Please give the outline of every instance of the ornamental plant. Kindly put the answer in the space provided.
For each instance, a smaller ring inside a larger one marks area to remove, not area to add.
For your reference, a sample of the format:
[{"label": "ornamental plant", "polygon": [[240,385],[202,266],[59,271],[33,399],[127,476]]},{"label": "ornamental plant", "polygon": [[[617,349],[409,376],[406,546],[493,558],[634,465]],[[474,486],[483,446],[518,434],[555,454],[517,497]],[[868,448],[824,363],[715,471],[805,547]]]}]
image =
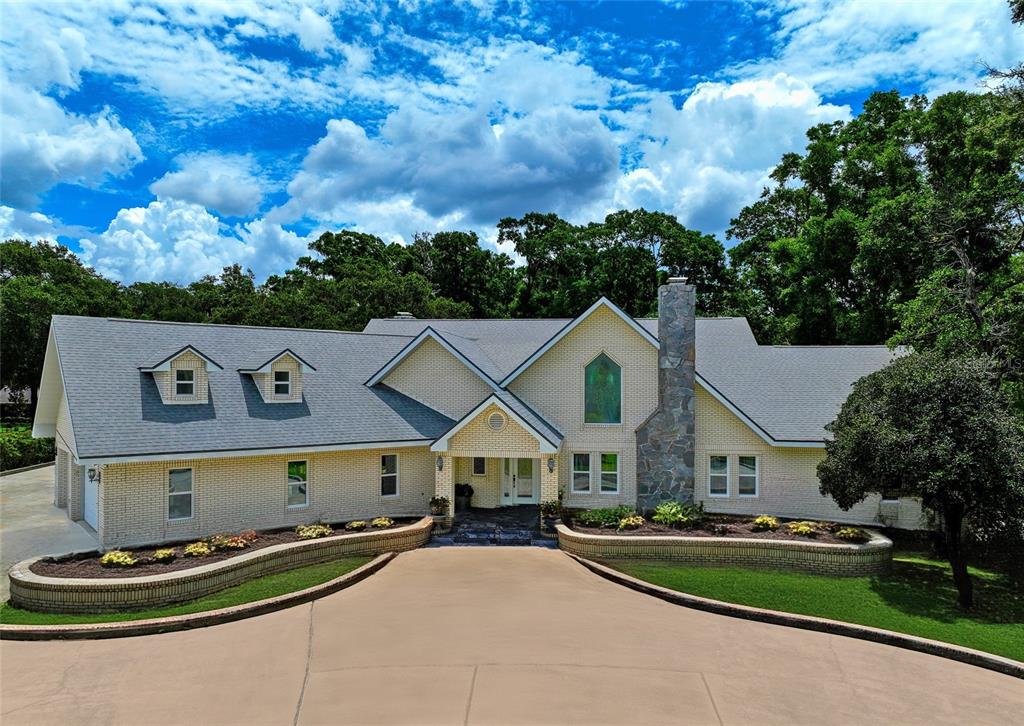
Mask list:
[{"label": "ornamental plant", "polygon": [[755,531],[774,531],[778,529],[779,523],[776,517],[765,515],[760,515],[753,520],[752,525],[752,529]]},{"label": "ornamental plant", "polygon": [[[306,540],[327,537],[333,533],[333,529],[327,524],[318,523],[316,524],[300,525],[296,527],[296,534],[300,540]],[[366,526],[364,521],[363,526]]]},{"label": "ornamental plant", "polygon": [[560,516],[561,510],[561,502],[558,500],[546,500],[548,501],[541,502],[539,506],[541,515],[547,517],[556,517]]},{"label": "ornamental plant", "polygon": [[395,522],[393,520],[387,517],[375,517],[371,522],[371,526],[374,528],[384,528],[392,526]]},{"label": "ornamental plant", "polygon": [[447,496],[433,496],[429,502],[430,510],[432,515],[445,515],[449,512],[450,501]]},{"label": "ornamental plant", "polygon": [[367,527],[367,522],[363,520],[357,520],[349,522],[345,525],[345,529],[351,531],[358,531],[363,530]]},{"label": "ornamental plant", "polygon": [[184,549],[184,555],[188,557],[205,557],[213,554],[214,549],[208,542],[200,540],[186,545]]},{"label": "ornamental plant", "polygon": [[173,548],[162,548],[155,551],[153,555],[153,560],[159,563],[167,563],[173,561],[177,556],[177,551]]},{"label": "ornamental plant", "polygon": [[641,515],[633,515],[624,517],[618,522],[618,530],[631,530],[636,529],[644,525],[645,521]]},{"label": "ornamental plant", "polygon": [[802,521],[796,521],[787,523],[787,530],[792,534],[805,537],[816,537],[818,533],[814,522]]},{"label": "ornamental plant", "polygon": [[677,502],[664,502],[656,507],[652,520],[662,525],[677,527],[691,527],[699,523],[704,517],[703,504],[694,505]]},{"label": "ornamental plant", "polygon": [[137,559],[129,552],[117,550],[113,550],[104,554],[100,559],[101,566],[115,568],[113,567],[124,568],[133,566],[137,563]]},{"label": "ornamental plant", "polygon": [[594,527],[616,527],[622,519],[636,514],[635,509],[626,505],[613,508],[605,508],[584,510],[578,513],[575,517],[576,521],[583,526]]},{"label": "ornamental plant", "polygon": [[253,530],[250,529],[240,532],[238,536],[240,537],[248,543],[251,543],[258,539],[258,534]]},{"label": "ornamental plant", "polygon": [[216,549],[227,550],[240,550],[245,548],[248,546],[248,542],[240,536],[236,535],[226,537],[219,541],[215,546]]},{"label": "ornamental plant", "polygon": [[869,537],[866,532],[858,528],[852,527],[842,527],[835,532],[835,536],[840,539],[848,541],[860,543],[868,541]]}]

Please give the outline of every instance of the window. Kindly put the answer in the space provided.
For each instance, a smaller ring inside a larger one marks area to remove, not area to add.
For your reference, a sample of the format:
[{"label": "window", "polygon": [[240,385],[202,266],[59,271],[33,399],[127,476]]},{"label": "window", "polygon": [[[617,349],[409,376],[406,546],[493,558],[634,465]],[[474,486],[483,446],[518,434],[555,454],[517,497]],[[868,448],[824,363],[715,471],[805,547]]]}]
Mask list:
[{"label": "window", "polygon": [[290,383],[290,371],[274,371],[274,395],[279,396],[289,396],[291,392]]},{"label": "window", "polygon": [[881,500],[884,502],[898,502],[900,495],[898,490],[891,488],[886,488],[881,490]]},{"label": "window", "polygon": [[398,496],[399,491],[398,484],[398,456],[395,454],[381,455],[381,496],[386,497],[393,497]]},{"label": "window", "polygon": [[619,487],[619,479],[618,454],[614,453],[600,453],[601,470],[600,489],[601,493],[618,493]]},{"label": "window", "polygon": [[293,461],[287,463],[287,507],[303,507],[308,505],[308,484],[307,471],[308,463],[305,461]]},{"label": "window", "polygon": [[728,480],[729,476],[728,465],[728,456],[715,455],[710,457],[709,478],[709,496],[728,496]]},{"label": "window", "polygon": [[758,496],[758,462],[756,456],[738,456],[738,487],[737,491],[739,496]]},{"label": "window", "polygon": [[175,392],[177,396],[193,396],[195,393],[195,384],[194,377],[195,371],[191,369],[176,369],[175,374]]},{"label": "window", "polygon": [[605,354],[601,353],[585,367],[584,422],[590,424],[621,424],[621,403],[622,383],[620,366]]},{"label": "window", "polygon": [[174,520],[191,519],[193,509],[193,494],[192,469],[188,468],[181,469],[170,469],[169,474],[168,503],[168,520]]},{"label": "window", "polygon": [[472,474],[475,476],[482,476],[486,475],[486,458],[482,457],[473,457],[472,464]]},{"label": "window", "polygon": [[591,465],[589,453],[577,453],[573,455],[572,490],[575,493],[589,493],[591,490]]}]

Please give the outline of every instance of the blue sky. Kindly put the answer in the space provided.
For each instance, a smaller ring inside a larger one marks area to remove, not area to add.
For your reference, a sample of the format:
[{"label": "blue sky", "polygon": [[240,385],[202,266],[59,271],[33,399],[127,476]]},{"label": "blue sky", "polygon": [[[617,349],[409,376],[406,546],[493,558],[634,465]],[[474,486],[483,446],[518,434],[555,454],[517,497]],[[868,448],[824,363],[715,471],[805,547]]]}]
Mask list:
[{"label": "blue sky", "polygon": [[351,227],[403,242],[422,230],[473,229],[492,247],[499,217],[550,210],[576,222],[595,220],[616,209],[642,206],[675,214],[687,226],[722,235],[738,209],[756,199],[780,154],[803,148],[805,130],[813,124],[851,118],[874,89],[931,94],[978,87],[984,63],[1004,67],[1024,58],[1024,34],[1010,23],[1005,1],[787,0],[780,2],[379,2],[323,0],[215,0],[163,3],[94,0],[88,3],[51,2],[0,4],[4,83],[0,92],[0,235],[58,238],[104,274],[118,279],[190,281],[238,261],[263,277],[287,269],[321,231]]}]

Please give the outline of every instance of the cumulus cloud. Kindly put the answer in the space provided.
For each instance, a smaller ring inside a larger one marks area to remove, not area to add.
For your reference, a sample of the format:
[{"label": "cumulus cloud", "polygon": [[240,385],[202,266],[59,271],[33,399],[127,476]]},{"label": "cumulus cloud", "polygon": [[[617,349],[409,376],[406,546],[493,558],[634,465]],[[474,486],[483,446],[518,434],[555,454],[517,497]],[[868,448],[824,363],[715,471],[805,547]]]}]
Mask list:
[{"label": "cumulus cloud", "polygon": [[59,233],[59,225],[55,220],[48,216],[38,212],[27,212],[7,206],[0,205],[0,240],[15,239],[20,239],[32,241],[43,239],[54,241]]},{"label": "cumulus cloud", "polygon": [[228,216],[242,216],[256,213],[264,196],[265,184],[259,175],[252,156],[207,152],[181,155],[174,160],[177,170],[168,173],[149,186],[150,191],[161,198],[172,198],[195,203]]}]

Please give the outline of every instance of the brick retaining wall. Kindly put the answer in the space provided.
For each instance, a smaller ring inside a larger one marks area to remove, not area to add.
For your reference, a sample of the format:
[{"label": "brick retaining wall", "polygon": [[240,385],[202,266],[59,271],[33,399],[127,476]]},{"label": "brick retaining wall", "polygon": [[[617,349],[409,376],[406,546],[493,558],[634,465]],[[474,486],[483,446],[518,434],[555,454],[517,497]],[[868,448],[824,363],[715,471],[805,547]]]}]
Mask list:
[{"label": "brick retaining wall", "polygon": [[595,535],[576,532],[559,523],[557,527],[560,548],[572,554],[592,560],[627,559],[665,560],[704,566],[742,566],[769,569],[785,569],[825,575],[856,576],[880,574],[889,570],[892,553],[892,541],[880,534],[866,529],[872,538],[865,544],[828,544],[806,541],[712,537]]},{"label": "brick retaining wall", "polygon": [[64,578],[43,576],[30,571],[31,564],[42,558],[32,558],[18,563],[10,569],[11,602],[18,607],[43,612],[116,612],[156,607],[195,599],[262,576],[349,556],[377,555],[387,552],[399,552],[418,548],[429,540],[433,523],[431,517],[425,517],[414,524],[384,531],[340,535],[320,539],[275,545],[217,562],[165,574],[125,578]]}]

